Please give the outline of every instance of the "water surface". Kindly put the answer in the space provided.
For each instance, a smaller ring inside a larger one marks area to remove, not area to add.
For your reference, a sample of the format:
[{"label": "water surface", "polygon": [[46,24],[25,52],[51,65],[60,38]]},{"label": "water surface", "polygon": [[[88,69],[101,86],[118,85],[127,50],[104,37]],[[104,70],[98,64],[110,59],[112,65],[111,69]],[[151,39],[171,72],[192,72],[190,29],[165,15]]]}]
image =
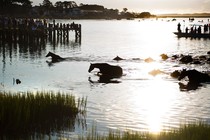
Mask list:
[{"label": "water surface", "polygon": [[[82,43],[74,43],[74,33],[71,32],[70,42],[63,42],[59,40],[54,43],[48,41],[43,44],[17,44],[11,43],[1,44],[0,51],[1,64],[0,79],[0,91],[22,91],[51,90],[69,92],[79,97],[85,96],[88,100],[87,106],[87,118],[86,116],[87,129],[83,130],[79,127],[75,127],[75,132],[65,132],[68,134],[76,134],[84,133],[92,128],[93,123],[100,133],[106,133],[110,129],[146,131],[154,132],[179,127],[179,123],[184,123],[192,121],[203,120],[210,123],[210,100],[209,91],[210,87],[208,83],[196,90],[185,92],[180,91],[177,80],[172,78],[169,74],[175,70],[179,70],[183,68],[194,68],[198,70],[209,71],[209,64],[201,65],[182,65],[175,61],[162,61],[159,54],[165,53],[169,55],[176,54],[205,55],[210,49],[210,39],[202,39],[178,38],[172,33],[177,29],[177,23],[180,22],[183,29],[190,24],[197,24],[200,19],[196,19],[193,23],[188,23],[188,19],[178,19],[174,23],[169,19],[149,19],[145,20],[74,20],[74,22],[82,25]],[[98,78],[95,74],[99,70],[95,69],[92,73],[88,73],[89,64],[98,62],[104,62],[123,67],[124,76],[116,80],[120,83],[112,83],[108,84],[102,83],[98,83]],[[63,57],[70,57],[67,61],[51,64],[47,62],[51,59],[44,56],[51,51]],[[164,74],[153,76],[148,73],[153,70],[159,70],[164,71]],[[117,62],[112,60],[112,59],[118,55],[126,60]],[[56,20],[56,22],[69,23],[73,22],[73,20]],[[156,61],[147,63],[143,60],[150,57]],[[21,79],[21,84],[15,84],[12,79]],[[90,78],[96,83],[91,83],[87,80]],[[208,19],[203,19],[205,24]]]}]

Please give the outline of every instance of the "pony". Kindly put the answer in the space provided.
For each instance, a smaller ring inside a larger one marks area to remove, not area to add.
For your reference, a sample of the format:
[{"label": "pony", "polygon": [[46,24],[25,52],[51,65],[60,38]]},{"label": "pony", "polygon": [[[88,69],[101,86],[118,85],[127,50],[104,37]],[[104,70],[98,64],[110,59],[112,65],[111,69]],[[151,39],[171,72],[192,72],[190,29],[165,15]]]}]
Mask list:
[{"label": "pony", "polygon": [[59,62],[65,60],[65,58],[60,57],[60,56],[53,53],[49,51],[47,55],[45,56],[47,57],[51,57],[52,59],[53,64],[55,62]]},{"label": "pony", "polygon": [[193,70],[189,70],[183,69],[180,73],[179,78],[178,76],[178,80],[182,80],[183,78],[188,77],[189,81],[190,82],[197,83],[210,82],[210,77],[207,73],[203,73],[198,71],[194,69]]},{"label": "pony", "polygon": [[94,68],[98,68],[100,71],[98,73],[99,76],[105,76],[111,78],[117,78],[122,76],[123,72],[122,68],[119,66],[115,66],[105,63],[91,63],[88,71],[90,73]]},{"label": "pony", "polygon": [[183,64],[187,64],[193,61],[193,59],[191,55],[184,55],[186,56],[182,56],[182,57],[179,61],[183,63]]},{"label": "pony", "polygon": [[182,80],[183,78],[188,77],[189,81],[185,86],[183,83],[179,82],[179,86],[181,90],[187,90],[187,91],[191,90],[195,90],[199,87],[202,86],[201,83],[210,82],[210,76],[208,74],[200,72],[194,69],[193,70],[189,70],[183,69],[180,73],[178,79],[178,80]]}]

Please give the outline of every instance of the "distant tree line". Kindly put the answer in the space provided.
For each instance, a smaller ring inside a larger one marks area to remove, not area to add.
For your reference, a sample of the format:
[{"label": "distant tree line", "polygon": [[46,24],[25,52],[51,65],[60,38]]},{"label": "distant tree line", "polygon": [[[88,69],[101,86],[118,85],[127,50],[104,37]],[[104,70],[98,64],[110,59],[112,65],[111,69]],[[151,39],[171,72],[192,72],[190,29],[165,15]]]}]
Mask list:
[{"label": "distant tree line", "polygon": [[[0,0],[0,15],[11,16],[11,15],[16,17],[20,16],[21,17],[34,16],[34,15],[30,13],[35,13],[36,10],[36,14],[35,14],[37,17],[42,16],[52,17],[53,18],[57,16],[58,17],[66,17],[67,14],[69,18],[73,15],[74,18],[78,17],[79,18],[86,18],[84,17],[93,18],[148,18],[153,16],[155,15],[152,15],[148,12],[136,13],[132,12],[128,12],[128,8],[123,8],[123,11],[121,12],[120,13],[118,9],[108,9],[103,6],[99,5],[80,4],[79,6],[73,1],[58,1],[54,4],[49,0],[43,0],[43,2],[38,6],[32,6],[32,1],[28,0]],[[86,11],[86,13],[82,15],[77,13],[76,15],[75,12],[77,10],[72,10],[75,9],[82,11]],[[68,14],[72,12],[74,14]]]},{"label": "distant tree line", "polygon": [[104,6],[96,5],[87,5],[81,4],[80,7],[80,9],[85,10],[100,10],[101,11],[105,9]]}]

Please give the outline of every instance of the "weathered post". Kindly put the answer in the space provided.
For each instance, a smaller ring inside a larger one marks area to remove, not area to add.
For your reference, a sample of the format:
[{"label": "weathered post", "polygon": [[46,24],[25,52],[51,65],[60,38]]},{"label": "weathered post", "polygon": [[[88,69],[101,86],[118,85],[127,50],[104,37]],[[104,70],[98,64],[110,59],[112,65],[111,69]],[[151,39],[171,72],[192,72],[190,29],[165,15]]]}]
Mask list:
[{"label": "weathered post", "polygon": [[69,36],[70,26],[71,25],[67,24],[66,34],[67,42],[69,42]]},{"label": "weathered post", "polygon": [[81,24],[76,24],[75,29],[75,38],[76,42],[82,43],[81,42]]}]

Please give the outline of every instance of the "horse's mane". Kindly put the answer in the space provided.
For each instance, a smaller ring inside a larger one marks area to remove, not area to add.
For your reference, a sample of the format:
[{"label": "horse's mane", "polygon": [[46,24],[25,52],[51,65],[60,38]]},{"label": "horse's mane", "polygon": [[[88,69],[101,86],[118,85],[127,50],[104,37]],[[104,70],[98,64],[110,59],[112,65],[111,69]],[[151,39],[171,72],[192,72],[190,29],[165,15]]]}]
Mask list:
[{"label": "horse's mane", "polygon": [[90,64],[97,65],[109,65],[111,64],[105,63],[92,63]]}]

